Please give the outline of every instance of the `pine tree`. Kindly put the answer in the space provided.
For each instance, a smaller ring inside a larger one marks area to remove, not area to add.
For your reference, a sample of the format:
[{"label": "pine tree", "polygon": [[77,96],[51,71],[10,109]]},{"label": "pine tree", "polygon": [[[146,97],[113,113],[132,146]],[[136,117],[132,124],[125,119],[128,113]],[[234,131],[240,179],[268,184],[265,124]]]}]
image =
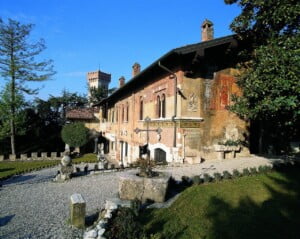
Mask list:
[{"label": "pine tree", "polygon": [[[42,39],[35,43],[30,43],[28,39],[33,27],[33,24],[21,24],[20,22],[10,19],[6,22],[3,22],[0,18],[0,74],[9,84],[10,93],[9,108],[9,120],[11,144],[11,150],[12,154],[16,154],[15,146],[16,124],[16,112],[18,107],[17,94],[33,94],[37,93],[37,89],[30,89],[26,84],[26,82],[33,81],[42,81],[50,79],[53,74],[54,74],[52,62],[51,60],[45,61],[38,61],[34,58],[37,56],[45,49],[45,45]],[[9,122],[5,122],[6,125]]]}]

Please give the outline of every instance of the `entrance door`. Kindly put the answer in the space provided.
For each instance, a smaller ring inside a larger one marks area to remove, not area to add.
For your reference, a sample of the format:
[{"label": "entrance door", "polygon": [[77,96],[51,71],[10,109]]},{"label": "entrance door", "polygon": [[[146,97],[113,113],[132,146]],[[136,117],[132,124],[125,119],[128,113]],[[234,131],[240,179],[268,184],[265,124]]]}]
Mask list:
[{"label": "entrance door", "polygon": [[158,148],[154,150],[154,159],[156,163],[157,164],[167,164],[166,157],[166,152],[163,150],[159,148]]}]

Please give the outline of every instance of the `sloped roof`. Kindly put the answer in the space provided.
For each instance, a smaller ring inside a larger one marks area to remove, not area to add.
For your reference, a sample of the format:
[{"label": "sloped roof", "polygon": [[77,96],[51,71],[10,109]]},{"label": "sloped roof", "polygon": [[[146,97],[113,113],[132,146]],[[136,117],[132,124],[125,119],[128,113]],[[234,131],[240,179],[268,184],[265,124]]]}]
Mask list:
[{"label": "sloped roof", "polygon": [[192,44],[173,49],[165,54],[157,60],[143,70],[138,74],[132,78],[126,83],[115,91],[109,96],[97,104],[94,105],[101,105],[110,100],[114,98],[118,98],[120,94],[126,92],[138,82],[141,78],[154,72],[154,71],[158,72],[165,73],[159,66],[158,68],[158,63],[161,62],[164,64],[164,62],[170,62],[173,60],[186,55],[197,54],[202,52],[206,49],[215,47],[226,44],[237,44],[236,35],[231,35],[222,37],[211,40],[198,43]]},{"label": "sloped roof", "polygon": [[76,119],[87,120],[91,120],[95,118],[94,115],[94,109],[92,108],[78,108],[76,109],[72,109],[67,111],[66,114],[66,118],[69,119]]}]

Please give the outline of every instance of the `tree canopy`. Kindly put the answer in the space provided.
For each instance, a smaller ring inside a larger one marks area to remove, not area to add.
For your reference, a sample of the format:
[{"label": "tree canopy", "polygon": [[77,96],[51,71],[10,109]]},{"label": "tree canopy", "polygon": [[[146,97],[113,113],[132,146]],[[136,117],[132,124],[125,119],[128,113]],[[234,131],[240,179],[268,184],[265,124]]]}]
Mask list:
[{"label": "tree canopy", "polygon": [[259,121],[264,125],[268,124],[274,137],[284,137],[286,142],[297,134],[297,125],[300,121],[300,83],[299,79],[300,69],[300,2],[293,0],[274,0],[270,1],[256,0],[225,0],[226,3],[231,4],[235,3],[239,5],[242,10],[241,14],[234,19],[231,25],[231,28],[241,40],[247,43],[246,46],[240,54],[240,74],[237,82],[243,91],[243,95],[239,96],[233,96],[234,105],[230,109],[242,117]]},{"label": "tree canopy", "polygon": [[[20,108],[20,98],[23,93],[32,94],[37,93],[37,89],[30,89],[25,83],[29,81],[42,81],[50,79],[54,73],[53,69],[52,60],[42,61],[35,59],[45,48],[44,40],[40,40],[34,43],[29,42],[29,36],[32,30],[33,26],[32,24],[21,24],[20,22],[10,19],[6,23],[0,19],[0,74],[7,82],[9,87],[5,89],[6,93],[2,95],[2,101],[6,102],[7,107],[6,111],[8,116],[2,119],[2,124],[10,126],[11,150],[12,155],[16,153],[15,146],[16,126],[19,115],[18,109]],[[5,97],[9,97],[9,99],[5,99]]]},{"label": "tree canopy", "polygon": [[63,128],[61,134],[63,141],[67,144],[72,147],[80,147],[84,145],[88,142],[88,134],[89,130],[85,127],[83,123],[79,122],[75,122],[75,123],[66,124]]}]

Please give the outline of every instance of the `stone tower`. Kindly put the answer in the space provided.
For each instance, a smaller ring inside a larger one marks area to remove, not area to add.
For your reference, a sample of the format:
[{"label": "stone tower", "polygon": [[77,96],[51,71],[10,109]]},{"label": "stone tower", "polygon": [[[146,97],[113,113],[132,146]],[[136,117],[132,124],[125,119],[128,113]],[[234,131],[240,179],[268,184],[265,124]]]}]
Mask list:
[{"label": "stone tower", "polygon": [[210,21],[206,19],[202,24],[201,26],[202,34],[202,41],[206,41],[213,40],[214,38],[214,34],[213,23]]},{"label": "stone tower", "polygon": [[[108,90],[109,84],[111,80],[111,74],[109,74],[102,72],[100,70],[93,72],[89,72],[87,73],[87,77],[88,85],[89,89],[93,88],[94,88],[98,89],[99,87],[103,88],[108,94]],[[90,97],[90,90],[89,90],[88,94]]]}]

